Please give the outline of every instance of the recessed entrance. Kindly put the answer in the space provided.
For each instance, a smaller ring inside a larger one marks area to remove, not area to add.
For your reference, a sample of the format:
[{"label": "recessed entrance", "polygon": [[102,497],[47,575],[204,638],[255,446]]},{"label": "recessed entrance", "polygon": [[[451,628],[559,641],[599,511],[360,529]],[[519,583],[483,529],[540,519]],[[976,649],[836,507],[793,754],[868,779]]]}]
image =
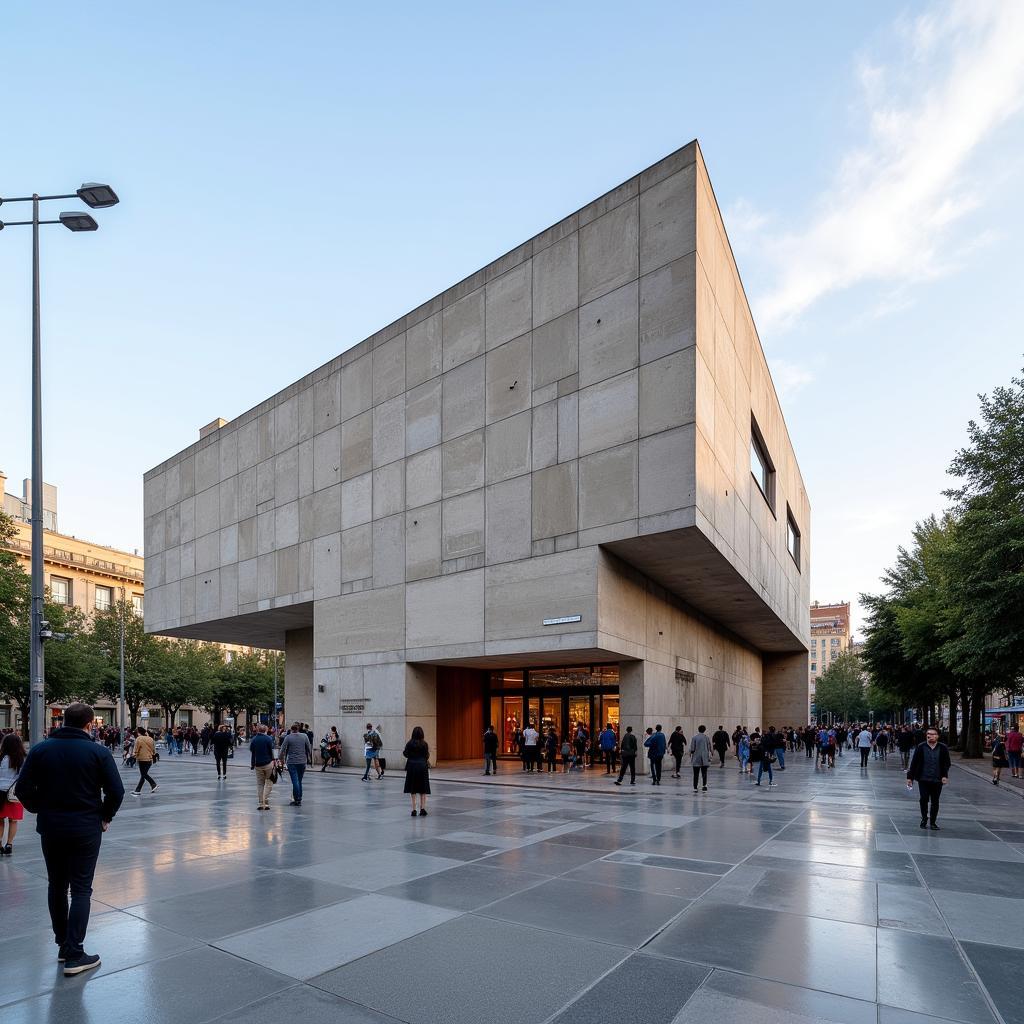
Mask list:
[{"label": "recessed entrance", "polygon": [[580,724],[584,725],[592,738],[609,722],[617,734],[619,730],[619,665],[613,664],[497,671],[489,674],[487,701],[489,717],[499,735],[499,753],[503,756],[518,756],[515,733],[530,724],[545,736],[550,728],[556,730],[560,743],[565,739],[574,736]]},{"label": "recessed entrance", "polygon": [[482,758],[482,737],[488,723],[492,723],[499,735],[499,756],[519,756],[514,734],[529,723],[545,735],[553,727],[560,741],[574,737],[580,724],[585,726],[593,741],[607,722],[619,733],[619,664],[601,664],[492,671],[444,666],[437,669],[437,744],[439,760],[458,760]]}]

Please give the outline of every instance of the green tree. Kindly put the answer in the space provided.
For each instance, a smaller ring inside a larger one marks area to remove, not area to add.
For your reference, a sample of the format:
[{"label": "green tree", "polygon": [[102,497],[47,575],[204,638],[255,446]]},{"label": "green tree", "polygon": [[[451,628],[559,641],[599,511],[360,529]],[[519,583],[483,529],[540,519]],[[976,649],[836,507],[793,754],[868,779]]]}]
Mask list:
[{"label": "green tree", "polygon": [[193,640],[159,640],[160,653],[158,663],[155,697],[159,702],[167,725],[172,727],[180,709],[184,704],[206,705],[215,682],[223,657],[222,649],[215,645]]},{"label": "green tree", "polygon": [[[15,536],[16,528],[12,519],[0,510],[0,698],[12,701],[20,709],[23,732],[28,735],[30,723],[30,643],[31,581],[16,555],[4,546]],[[101,677],[100,666],[94,656],[89,637],[89,624],[79,609],[44,601],[43,613],[53,632],[64,638],[47,641],[44,651],[45,698],[47,703],[63,703],[77,699],[91,701],[98,691]]]},{"label": "green tree", "polygon": [[867,708],[865,698],[863,668],[857,655],[850,652],[844,652],[833,660],[829,666],[818,678],[815,685],[815,702],[819,717],[826,711],[841,716],[844,721],[852,721],[863,716]]},{"label": "green tree", "polygon": [[109,611],[95,613],[93,621],[92,640],[95,655],[101,662],[101,693],[116,701],[120,698],[120,638],[122,622],[124,626],[125,701],[129,712],[129,721],[132,728],[137,728],[139,710],[143,704],[157,703],[162,667],[161,641],[145,632],[142,620],[127,601],[118,601]]},{"label": "green tree", "polygon": [[273,700],[274,665],[272,652],[251,650],[234,653],[229,661],[225,661],[219,668],[218,677],[211,696],[210,710],[218,717],[220,712],[226,710],[236,719],[239,712],[245,710],[250,724],[255,710],[268,709]]},{"label": "green tree", "polygon": [[956,630],[943,646],[943,658],[952,671],[970,680],[972,697],[967,722],[966,754],[982,756],[982,702],[987,691],[1015,691],[1024,677],[1024,377],[1014,377],[1009,387],[997,387],[990,396],[980,395],[980,418],[968,424],[968,445],[956,453],[948,472],[961,480],[958,486],[947,491],[958,520],[956,542],[949,551],[950,589],[961,611]]}]

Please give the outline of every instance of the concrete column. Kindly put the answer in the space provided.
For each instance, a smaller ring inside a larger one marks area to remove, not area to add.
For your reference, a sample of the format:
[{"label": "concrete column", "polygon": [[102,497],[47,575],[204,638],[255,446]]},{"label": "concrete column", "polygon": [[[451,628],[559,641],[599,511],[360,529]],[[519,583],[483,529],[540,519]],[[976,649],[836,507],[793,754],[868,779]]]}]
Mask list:
[{"label": "concrete column", "polygon": [[398,749],[399,754],[414,727],[418,725],[422,727],[431,751],[431,763],[436,762],[437,744],[436,688],[436,667],[429,665],[407,664],[405,666],[405,735]]},{"label": "concrete column", "polygon": [[285,635],[285,666],[284,709],[286,727],[295,721],[313,723],[313,691],[314,687],[313,632],[312,627],[288,631]]},{"label": "concrete column", "polygon": [[680,692],[672,668],[649,661],[635,661],[620,663],[620,717],[623,731],[626,725],[632,725],[635,734],[642,739],[646,727],[661,723],[665,732],[669,732],[674,725],[679,724]]},{"label": "concrete column", "polygon": [[808,653],[799,653],[764,657],[761,725],[764,730],[773,724],[778,730],[787,725],[797,726],[807,723],[809,713]]}]

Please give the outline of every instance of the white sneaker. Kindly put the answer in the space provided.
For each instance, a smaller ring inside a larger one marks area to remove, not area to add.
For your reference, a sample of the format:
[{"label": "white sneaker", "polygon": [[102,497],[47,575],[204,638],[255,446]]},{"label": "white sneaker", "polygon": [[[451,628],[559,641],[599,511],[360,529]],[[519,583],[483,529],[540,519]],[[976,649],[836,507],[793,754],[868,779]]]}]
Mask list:
[{"label": "white sneaker", "polygon": [[131,795],[137,798],[140,797],[140,793],[136,791],[132,790],[134,791],[131,791]]}]

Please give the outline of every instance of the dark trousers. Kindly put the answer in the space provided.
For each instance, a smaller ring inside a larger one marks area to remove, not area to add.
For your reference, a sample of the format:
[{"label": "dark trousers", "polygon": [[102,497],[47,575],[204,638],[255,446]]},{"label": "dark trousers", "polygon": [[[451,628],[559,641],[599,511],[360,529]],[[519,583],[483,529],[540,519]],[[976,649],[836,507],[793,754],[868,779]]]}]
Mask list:
[{"label": "dark trousers", "polygon": [[812,757],[813,747],[813,743],[805,743],[806,755],[808,759]]},{"label": "dark trousers", "polygon": [[287,767],[292,785],[292,793],[294,802],[298,804],[302,802],[302,779],[307,765],[301,764],[288,764]]},{"label": "dark trousers", "polygon": [[156,782],[148,775],[153,762],[143,761],[137,761],[140,777],[135,792],[141,792],[144,782],[148,782],[152,790],[156,788]]},{"label": "dark trousers", "polygon": [[721,766],[724,767],[726,758],[726,747],[716,748],[716,752],[720,759]]},{"label": "dark trousers", "polygon": [[932,825],[936,824],[942,788],[942,783],[937,781],[927,781],[919,778],[918,782],[919,792],[919,801],[922,821],[927,819]]},{"label": "dark trousers", "polygon": [[622,781],[627,771],[629,771],[631,783],[635,782],[636,768],[636,754],[630,754],[622,753],[621,765],[618,777],[618,782]]},{"label": "dark trousers", "polygon": [[[93,878],[101,844],[102,833],[98,831],[84,836],[41,836],[41,844],[49,881],[48,904],[55,940],[64,950],[68,960],[76,960],[84,954],[83,946],[89,920]],[[68,899],[70,890],[70,908]]]},{"label": "dark trousers", "polygon": [[661,784],[663,756],[649,758],[652,781],[656,784]]},{"label": "dark trousers", "polygon": [[681,752],[680,754],[673,754],[674,766],[674,775],[678,778],[680,774],[683,756]]},{"label": "dark trousers", "polygon": [[546,750],[545,755],[547,770],[549,773],[553,773],[557,771],[557,749]]},{"label": "dark trousers", "polygon": [[693,765],[693,787],[696,792],[698,785],[698,777],[702,780],[703,787],[706,788],[707,784],[707,780],[708,766],[701,766]]},{"label": "dark trousers", "polygon": [[497,762],[496,753],[485,752],[485,772],[492,772],[497,775]]},{"label": "dark trousers", "polygon": [[603,752],[606,766],[606,774],[609,774],[613,772],[615,768],[616,758],[615,750],[606,750]]},{"label": "dark trousers", "polygon": [[868,760],[870,752],[870,747],[860,747],[861,765],[862,768],[866,768],[868,764]]},{"label": "dark trousers", "polygon": [[534,745],[528,745],[524,747],[524,766],[528,772],[533,772],[537,761],[538,746]]},{"label": "dark trousers", "polygon": [[215,752],[215,761],[218,775],[223,774],[226,776],[227,760],[227,755],[226,753],[222,755]]}]

